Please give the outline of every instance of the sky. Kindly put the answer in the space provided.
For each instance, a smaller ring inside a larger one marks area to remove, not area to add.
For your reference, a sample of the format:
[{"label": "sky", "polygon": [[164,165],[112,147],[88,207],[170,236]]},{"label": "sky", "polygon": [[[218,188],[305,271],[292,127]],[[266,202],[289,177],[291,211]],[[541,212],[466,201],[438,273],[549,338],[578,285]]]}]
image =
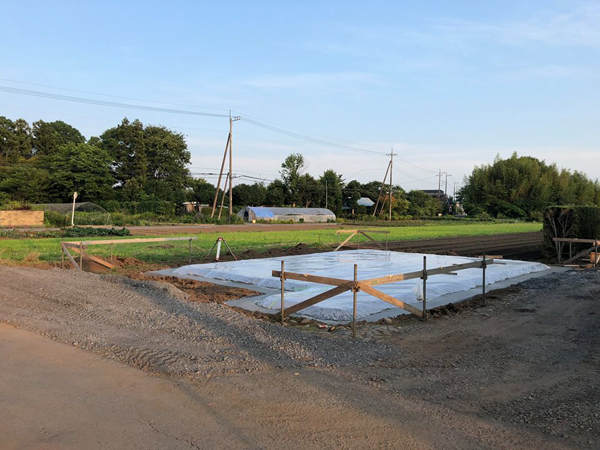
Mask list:
[{"label": "sky", "polygon": [[[330,168],[350,179],[364,182],[383,179],[392,147],[396,154],[393,181],[406,189],[437,189],[439,171],[448,173],[449,191],[477,166],[492,163],[497,154],[504,158],[515,152],[600,178],[600,2],[569,0],[470,1],[460,0],[401,1],[188,1],[18,2],[1,0],[0,39],[4,43],[0,63],[0,85],[103,100],[210,113],[238,115],[335,145],[322,145],[261,128],[243,120],[234,123],[234,173],[271,180],[277,177],[283,160],[291,153],[301,152],[307,161],[307,172],[317,177]],[[89,138],[117,125],[124,117],[140,119],[144,124],[164,125],[185,135],[192,155],[191,171],[197,174],[218,172],[229,128],[228,117],[192,116],[90,105],[0,92],[0,115],[29,120],[65,120]]]}]

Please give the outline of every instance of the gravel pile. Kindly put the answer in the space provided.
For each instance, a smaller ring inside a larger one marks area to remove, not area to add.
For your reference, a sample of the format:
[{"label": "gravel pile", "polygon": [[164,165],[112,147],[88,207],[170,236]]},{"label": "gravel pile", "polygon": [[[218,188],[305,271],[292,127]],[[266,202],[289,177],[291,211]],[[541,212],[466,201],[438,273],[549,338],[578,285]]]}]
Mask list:
[{"label": "gravel pile", "polygon": [[391,347],[382,343],[358,341],[343,337],[309,333],[249,318],[219,304],[187,302],[185,294],[169,284],[126,279],[58,269],[46,271],[24,268],[0,267],[0,320],[40,333],[55,340],[79,347],[148,371],[182,375],[208,376],[215,374],[252,372],[272,367],[331,367],[349,365],[366,365],[392,357]]}]

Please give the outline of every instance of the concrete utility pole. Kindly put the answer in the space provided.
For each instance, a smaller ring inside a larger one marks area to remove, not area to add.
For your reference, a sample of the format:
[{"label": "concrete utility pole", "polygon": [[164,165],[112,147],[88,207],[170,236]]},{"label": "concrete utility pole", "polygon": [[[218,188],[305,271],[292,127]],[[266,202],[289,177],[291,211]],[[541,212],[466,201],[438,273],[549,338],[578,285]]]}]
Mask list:
[{"label": "concrete utility pole", "polygon": [[450,173],[449,175],[446,171],[445,176],[445,194],[447,198],[446,199],[446,203],[448,203],[448,176],[452,176]]},{"label": "concrete utility pole", "polygon": [[327,180],[325,180],[326,201],[326,205],[325,206],[327,210],[328,208],[328,185]]},{"label": "concrete utility pole", "polygon": [[392,147],[390,155],[390,170],[389,199],[389,220],[391,223],[392,217],[392,203],[393,195],[392,191],[393,183],[392,185],[393,165],[393,160],[394,152]]},{"label": "concrete utility pole", "polygon": [[438,191],[437,196],[439,201],[441,198],[441,184],[442,172],[440,168],[438,176]]}]

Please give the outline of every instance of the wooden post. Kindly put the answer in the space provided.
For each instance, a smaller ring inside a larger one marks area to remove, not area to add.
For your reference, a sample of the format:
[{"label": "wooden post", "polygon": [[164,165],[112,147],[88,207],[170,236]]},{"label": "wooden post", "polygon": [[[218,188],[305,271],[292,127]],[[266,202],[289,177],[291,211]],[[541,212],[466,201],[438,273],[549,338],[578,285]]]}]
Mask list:
[{"label": "wooden post", "polygon": [[426,293],[427,273],[427,269],[426,256],[424,256],[423,259],[423,278],[422,276],[423,284],[423,302],[422,306],[423,314],[423,320],[426,321],[427,319],[427,314]]},{"label": "wooden post", "polygon": [[357,305],[357,285],[356,287],[357,279],[357,264],[354,264],[354,281],[355,285],[352,290],[353,292],[353,326],[352,330],[353,338],[356,338],[356,327]]},{"label": "wooden post", "polygon": [[597,267],[598,255],[598,247],[596,244],[595,248],[594,259],[594,267]]},{"label": "wooden post", "polygon": [[83,256],[83,245],[81,242],[79,245],[79,269],[82,270],[83,270],[83,264],[82,266]]},{"label": "wooden post", "polygon": [[486,268],[487,264],[486,259],[486,255],[484,252],[483,256],[482,267],[482,280],[483,278],[482,287],[482,293],[484,302],[485,302],[486,288]]},{"label": "wooden post", "polygon": [[284,294],[285,288],[285,279],[284,264],[284,260],[282,260],[281,263],[281,273],[280,277],[281,283],[281,318],[282,326],[285,322],[285,306],[284,302],[285,292]]},{"label": "wooden post", "polygon": [[572,242],[569,242],[569,259],[573,258],[572,257]]},{"label": "wooden post", "polygon": [[110,248],[110,261],[112,265],[113,263],[113,244],[111,241]]},{"label": "wooden post", "polygon": [[188,259],[190,265],[192,261],[192,240],[191,237],[188,244],[189,253],[189,257]]},{"label": "wooden post", "polygon": [[64,255],[65,257],[64,251],[64,247],[61,246],[61,269],[64,269]]}]

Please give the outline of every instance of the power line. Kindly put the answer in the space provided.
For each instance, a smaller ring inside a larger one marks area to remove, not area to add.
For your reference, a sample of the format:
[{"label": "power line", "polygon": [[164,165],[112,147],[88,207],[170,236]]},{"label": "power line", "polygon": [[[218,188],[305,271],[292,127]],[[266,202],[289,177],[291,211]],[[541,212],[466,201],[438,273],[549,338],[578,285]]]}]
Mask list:
[{"label": "power line", "polygon": [[302,134],[290,131],[248,118],[242,116],[241,120],[249,124],[269,130],[274,132],[321,145],[340,149],[373,154],[386,155],[386,153],[377,151],[348,146],[320,139],[315,138]]},{"label": "power line", "polygon": [[14,94],[31,96],[71,102],[111,107],[142,110],[147,111],[169,113],[197,116],[222,117],[226,118],[230,116],[226,114],[209,113],[194,111],[190,111],[175,109],[154,107],[148,106],[122,103],[106,101],[94,99],[56,94],[46,92],[23,89],[4,86],[0,86],[0,91]]},{"label": "power line", "polygon": [[15,83],[36,86],[44,87],[54,89],[62,90],[72,92],[82,93],[107,97],[152,103],[169,105],[187,107],[202,109],[207,109],[223,111],[229,111],[224,108],[204,107],[200,107],[200,106],[183,104],[142,99],[122,96],[113,95],[95,92],[66,88],[49,85],[21,81],[4,78],[0,78],[0,80]]}]

